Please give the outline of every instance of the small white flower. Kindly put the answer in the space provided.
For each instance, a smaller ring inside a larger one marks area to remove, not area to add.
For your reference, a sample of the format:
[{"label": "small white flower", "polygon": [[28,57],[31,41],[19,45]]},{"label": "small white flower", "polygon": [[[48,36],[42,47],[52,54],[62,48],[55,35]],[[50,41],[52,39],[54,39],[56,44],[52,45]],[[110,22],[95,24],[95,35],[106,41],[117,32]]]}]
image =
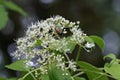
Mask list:
[{"label": "small white flower", "polygon": [[[26,32],[25,36],[21,38],[20,38],[16,41],[17,45],[17,49],[14,53],[14,56],[19,59],[25,59],[30,60],[26,62],[26,66],[29,66],[37,68],[39,67],[41,72],[41,74],[47,74],[48,72],[48,65],[50,65],[54,63],[56,63],[57,66],[56,67],[62,70],[70,69],[74,71],[76,71],[76,63],[72,61],[65,61],[64,57],[66,56],[62,55],[67,52],[71,51],[71,47],[69,47],[69,43],[70,45],[72,41],[73,42],[81,46],[82,45],[86,47],[86,48],[90,48],[94,46],[94,43],[88,43],[88,42],[84,45],[83,44],[85,41],[86,34],[79,28],[79,21],[75,22],[71,22],[68,20],[67,20],[61,16],[56,16],[49,18],[45,20],[39,21],[36,23],[31,25]],[[62,54],[55,54],[54,51],[57,51],[61,53]],[[71,35],[69,36],[65,35],[65,36],[63,35],[69,33],[70,31]],[[70,40],[68,39],[67,40],[67,36],[69,38],[70,36]],[[67,73],[63,75],[68,75],[68,73]]]},{"label": "small white flower", "polygon": [[68,68],[74,70],[72,71],[76,71],[77,67],[76,69],[76,63],[73,61],[68,61]]},{"label": "small white flower", "polygon": [[87,42],[85,45],[86,48],[91,48],[95,46],[95,45],[96,44]]},{"label": "small white flower", "polygon": [[26,66],[34,66],[34,63],[32,61],[28,61],[26,64]]},{"label": "small white flower", "polygon": [[80,21],[77,21],[77,24],[80,24]]},{"label": "small white flower", "polygon": [[63,76],[66,75],[66,76],[70,74],[67,73],[64,73],[62,74]]}]

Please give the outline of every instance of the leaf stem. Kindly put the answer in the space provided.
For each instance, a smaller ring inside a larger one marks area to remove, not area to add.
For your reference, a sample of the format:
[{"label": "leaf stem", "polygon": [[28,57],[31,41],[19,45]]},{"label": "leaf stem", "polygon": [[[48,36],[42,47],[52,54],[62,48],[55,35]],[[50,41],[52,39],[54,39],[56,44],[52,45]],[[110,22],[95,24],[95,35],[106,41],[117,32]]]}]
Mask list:
[{"label": "leaf stem", "polygon": [[[81,70],[85,72],[86,74],[86,72],[90,72],[98,74],[105,76],[112,77],[110,78],[116,79],[114,77],[106,73],[93,71],[92,70],[84,69],[79,69],[81,72]],[[99,77],[100,77],[100,76],[99,75]],[[98,77],[97,76],[97,78],[98,78]]]},{"label": "leaf stem", "polygon": [[81,47],[79,47],[76,58],[76,63],[79,59],[80,55]]},{"label": "leaf stem", "polygon": [[72,77],[76,77],[80,75],[84,74],[84,72],[80,72],[76,74]]},{"label": "leaf stem", "polygon": [[64,54],[68,61],[70,61],[70,59],[66,53],[64,53]]},{"label": "leaf stem", "polygon": [[[34,75],[31,73],[40,69],[38,68],[36,69],[35,69],[31,71],[30,71],[26,74],[20,79],[19,80],[23,79],[21,80],[23,80],[30,74]],[[36,77],[35,80],[37,80]]]},{"label": "leaf stem", "polygon": [[[37,80],[35,77],[32,72],[29,74],[34,78],[32,79]],[[27,71],[30,72],[30,70]]]}]

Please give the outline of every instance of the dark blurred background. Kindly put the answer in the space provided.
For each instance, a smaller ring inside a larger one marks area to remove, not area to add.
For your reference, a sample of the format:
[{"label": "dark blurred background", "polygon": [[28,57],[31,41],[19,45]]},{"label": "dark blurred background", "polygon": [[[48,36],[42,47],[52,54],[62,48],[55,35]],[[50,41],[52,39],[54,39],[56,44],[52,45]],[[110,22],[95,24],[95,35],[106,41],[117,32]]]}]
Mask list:
[{"label": "dark blurred background", "polygon": [[119,45],[120,39],[120,0],[11,0],[15,3],[20,6],[23,10],[27,12],[28,16],[27,18],[14,11],[8,10],[9,14],[9,20],[5,28],[1,30],[0,31],[0,77],[10,77],[15,76],[15,73],[4,68],[5,65],[11,63],[13,59],[12,60],[11,54],[15,49],[15,42],[14,40],[22,36],[24,36],[24,33],[25,31],[31,23],[33,23],[39,20],[45,19],[52,16],[56,15],[60,15],[72,21],[76,21],[80,20],[81,24],[80,25],[82,29],[86,34],[91,35],[96,35],[100,36],[104,39],[105,43],[106,44],[104,53],[101,52],[98,47],[95,51],[94,51],[90,53],[84,53],[84,51],[81,55],[81,60],[87,61],[88,62],[98,67],[102,67],[104,64],[103,56],[109,53],[114,53],[118,57],[120,56],[119,51],[120,53],[120,43]]}]

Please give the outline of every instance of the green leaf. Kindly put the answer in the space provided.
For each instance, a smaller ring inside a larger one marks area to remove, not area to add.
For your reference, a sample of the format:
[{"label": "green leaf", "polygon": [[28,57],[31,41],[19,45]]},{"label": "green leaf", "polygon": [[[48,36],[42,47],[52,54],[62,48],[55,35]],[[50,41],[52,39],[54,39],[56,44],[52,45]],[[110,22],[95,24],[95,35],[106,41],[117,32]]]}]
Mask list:
[{"label": "green leaf", "polygon": [[111,53],[109,54],[105,56],[104,55],[104,60],[106,58],[110,58],[114,60],[116,59],[116,56],[113,54]]},{"label": "green leaf", "polygon": [[24,63],[25,60],[19,60],[9,65],[6,65],[5,67],[12,70],[21,71],[28,71],[28,69]]},{"label": "green leaf", "polygon": [[120,64],[116,62],[112,63],[113,64],[106,63],[104,67],[105,72],[111,74],[116,80],[120,80]]},{"label": "green leaf", "polygon": [[48,73],[47,75],[41,75],[41,80],[50,80],[49,77]]},{"label": "green leaf", "polygon": [[14,11],[18,12],[24,16],[27,16],[27,13],[22,10],[24,9],[22,9],[14,3],[10,1],[5,1],[4,0],[3,5],[9,9],[13,10]]},{"label": "green leaf", "polygon": [[105,43],[104,43],[103,39],[97,36],[90,36],[90,37],[94,42],[95,43],[99,46],[103,53],[105,47]]},{"label": "green leaf", "polygon": [[5,11],[4,7],[0,6],[0,30],[4,28],[6,25],[8,21],[8,14],[6,10]]},{"label": "green leaf", "polygon": [[[48,73],[50,80],[72,80],[70,75],[68,71],[65,70],[65,71],[62,70],[57,68],[56,65],[51,65],[49,68]],[[65,74],[66,74],[67,72],[67,75],[62,75]]]},{"label": "green leaf", "polygon": [[68,44],[66,45],[68,50],[69,48],[70,50],[70,52],[71,54],[74,49],[76,45],[76,43],[72,41],[71,42],[71,37],[67,37],[66,40],[67,42],[68,40]]},{"label": "green leaf", "polygon": [[0,80],[7,80],[4,78],[0,78]]},{"label": "green leaf", "polygon": [[103,57],[105,58],[102,59],[109,58],[110,58],[114,60],[117,59],[115,55],[111,53],[109,54]]},{"label": "green leaf", "polygon": [[91,38],[87,36],[86,35],[85,40],[90,43],[94,43],[93,39],[91,39]]},{"label": "green leaf", "polygon": [[76,43],[72,42],[70,43],[69,43],[66,45],[68,50],[69,49],[70,49],[69,51],[71,54],[74,49],[76,45]]},{"label": "green leaf", "polygon": [[117,62],[118,60],[115,55],[111,53],[112,54],[109,54],[103,57],[105,58],[102,59],[111,58],[112,59],[110,63],[109,64],[110,67],[112,64]]},{"label": "green leaf", "polygon": [[[25,72],[26,71],[23,72],[22,70],[19,80],[23,80],[22,77],[26,75],[28,72],[27,71]],[[34,80],[32,76],[29,74],[30,75],[26,76],[24,80]]]},{"label": "green leaf", "polygon": [[73,79],[78,80],[87,80],[84,78],[80,77],[76,77]]},{"label": "green leaf", "polygon": [[108,80],[108,78],[104,75],[102,74],[104,74],[103,71],[88,63],[81,61],[79,61],[78,64],[81,68],[83,72],[85,72],[87,75],[89,79],[90,80]]},{"label": "green leaf", "polygon": [[17,78],[10,78],[8,79],[4,78],[0,78],[0,80],[17,80]]},{"label": "green leaf", "polygon": [[8,80],[17,80],[17,78],[8,78],[10,79],[5,79]]}]

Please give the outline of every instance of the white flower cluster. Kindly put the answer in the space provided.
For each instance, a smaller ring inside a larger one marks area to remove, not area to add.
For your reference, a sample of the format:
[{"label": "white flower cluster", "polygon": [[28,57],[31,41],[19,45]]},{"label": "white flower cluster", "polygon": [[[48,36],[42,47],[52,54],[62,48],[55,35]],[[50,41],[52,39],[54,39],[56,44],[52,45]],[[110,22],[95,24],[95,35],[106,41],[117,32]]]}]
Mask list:
[{"label": "white flower cluster", "polygon": [[[27,60],[26,64],[27,66],[40,67],[41,73],[43,70],[43,74],[47,73],[47,68],[45,66],[53,63],[57,63],[56,64],[57,67],[62,69],[62,70],[66,69],[70,69],[74,71],[76,70],[76,67],[75,62],[71,61],[65,62],[64,56],[64,53],[68,52],[72,51],[71,50],[70,44],[72,43],[80,45],[82,45],[90,48],[94,46],[94,44],[93,43],[91,47],[91,45],[87,43],[85,46],[85,41],[86,34],[83,33],[79,27],[79,22],[75,23],[76,22],[71,22],[60,16],[55,16],[50,18],[49,18],[45,20],[35,23],[37,24],[32,24],[32,26],[30,26],[26,32],[25,36],[16,40],[17,45],[17,49],[15,53],[14,52],[14,57],[18,58],[19,59],[25,59]],[[62,53],[63,53],[63,54],[59,54]],[[66,65],[67,62],[67,67]]]}]

